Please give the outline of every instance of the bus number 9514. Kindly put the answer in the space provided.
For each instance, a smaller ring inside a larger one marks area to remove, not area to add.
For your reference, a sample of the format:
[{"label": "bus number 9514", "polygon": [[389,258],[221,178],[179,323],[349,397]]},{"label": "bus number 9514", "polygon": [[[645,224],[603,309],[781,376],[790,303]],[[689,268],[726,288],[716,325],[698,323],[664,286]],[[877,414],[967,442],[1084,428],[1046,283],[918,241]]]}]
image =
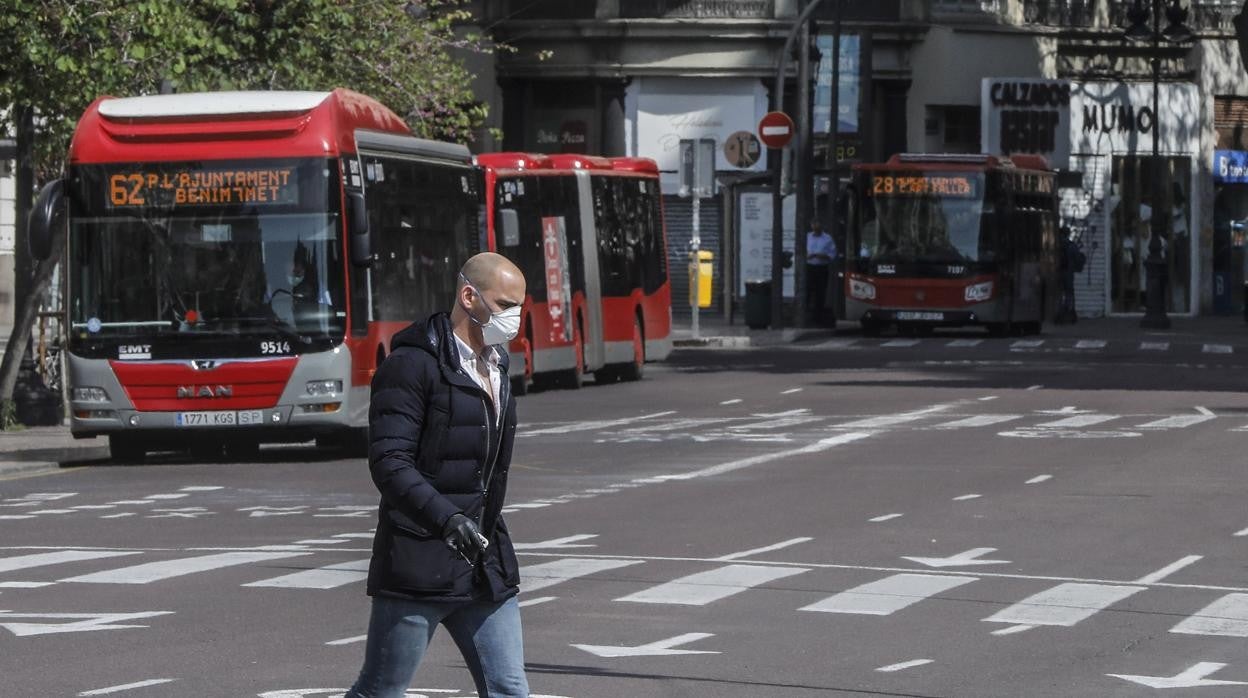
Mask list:
[{"label": "bus number 9514", "polygon": [[290,345],[288,341],[264,341],[260,343],[260,352],[265,355],[276,354],[290,354]]}]

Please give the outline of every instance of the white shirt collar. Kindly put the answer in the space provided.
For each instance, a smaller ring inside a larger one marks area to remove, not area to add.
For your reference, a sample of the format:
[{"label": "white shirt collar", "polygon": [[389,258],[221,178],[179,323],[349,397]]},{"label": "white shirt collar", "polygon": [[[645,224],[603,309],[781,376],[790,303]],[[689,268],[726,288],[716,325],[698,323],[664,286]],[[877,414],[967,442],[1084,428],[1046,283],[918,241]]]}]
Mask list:
[{"label": "white shirt collar", "polygon": [[[467,343],[462,340],[456,333],[452,332],[458,348],[461,364],[465,366],[475,366],[478,356]],[[487,345],[481,355],[487,360],[490,369],[498,366],[499,360],[498,352],[494,346]]]}]

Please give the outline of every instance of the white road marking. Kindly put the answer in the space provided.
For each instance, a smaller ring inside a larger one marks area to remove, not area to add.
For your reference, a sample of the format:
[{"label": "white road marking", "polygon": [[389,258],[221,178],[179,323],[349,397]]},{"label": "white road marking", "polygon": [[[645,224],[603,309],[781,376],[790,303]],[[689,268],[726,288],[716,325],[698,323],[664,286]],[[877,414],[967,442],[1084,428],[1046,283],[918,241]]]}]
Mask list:
[{"label": "white road marking", "polygon": [[80,697],[104,695],[140,688],[171,683],[177,679],[163,678],[161,679],[152,679],[121,685],[104,688],[85,691],[77,694]]},{"label": "white road marking", "polygon": [[1000,629],[992,632],[991,634],[995,636],[1002,636],[1014,634],[1027,631],[1034,628],[1036,626],[1024,624],[1020,624]]},{"label": "white road marking", "polygon": [[140,500],[119,500],[109,503],[116,505],[147,505],[154,504],[155,500],[142,499]]},{"label": "white road marking", "polygon": [[0,582],[0,588],[21,588],[25,589],[34,588],[40,588],[53,585],[53,582],[32,582],[11,581],[7,582]]},{"label": "white road marking", "polygon": [[1036,426],[1044,428],[1074,428],[1090,426],[1118,419],[1121,415],[1093,414],[1073,416],[1049,422],[1040,423]]},{"label": "white road marking", "polygon": [[1239,637],[1248,637],[1248,594],[1229,594],[1215,601],[1191,616],[1185,619],[1170,630],[1171,633]]},{"label": "white road marking", "polygon": [[1171,574],[1204,558],[1200,555],[1189,555],[1178,560],[1166,566],[1135,581],[1138,584],[1152,584],[1160,581]]},{"label": "white road marking", "polygon": [[522,608],[533,606],[557,600],[558,597],[550,596],[544,596],[520,601],[518,605]]},{"label": "white road marking", "polygon": [[1028,391],[1035,391],[1039,390],[1044,386],[1040,384],[1038,384],[1027,387],[1025,390]]},{"label": "white road marking", "polygon": [[579,644],[573,644],[572,646],[600,657],[663,656],[697,654],[720,654],[716,651],[680,650],[672,648],[680,645],[711,637],[712,633],[688,633],[668,639],[634,647],[616,646],[603,646]]},{"label": "white road marking", "polygon": [[1212,416],[1217,416],[1214,412],[1206,407],[1197,405],[1193,408],[1201,414]]},{"label": "white road marking", "polygon": [[611,420],[602,420],[574,422],[546,428],[522,431],[516,436],[527,437],[548,434],[561,434],[580,431],[596,430],[625,425],[675,414],[675,411],[663,411],[634,417]]},{"label": "white road marking", "polygon": [[1082,350],[1097,350],[1105,348],[1108,342],[1104,340],[1080,340],[1076,342],[1075,348]]},{"label": "white road marking", "polygon": [[1140,586],[1064,583],[1031,596],[982,620],[986,622],[1004,623],[1014,625],[1022,624],[1036,626],[1059,626],[1070,627],[1104,609],[1144,589]]},{"label": "white road marking", "polygon": [[723,425],[726,418],[722,417],[716,418],[709,417],[705,418],[683,418],[664,423],[622,429],[614,433],[620,436],[629,436],[662,432],[690,430],[710,425]]},{"label": "white road marking", "polygon": [[1038,348],[1044,345],[1045,340],[1017,340],[1011,344],[1010,349],[1027,349]]},{"label": "white road marking", "polygon": [[577,578],[639,564],[642,560],[603,559],[594,558],[567,558],[535,565],[522,567],[520,571],[520,588],[523,593],[528,593],[569,581]]},{"label": "white road marking", "polygon": [[980,494],[969,494],[958,496],[953,498],[953,501],[965,501],[975,499],[983,496]]},{"label": "white road marking", "polygon": [[984,341],[981,339],[956,339],[951,341],[946,345],[949,347],[958,347],[962,348],[969,347],[976,347]]},{"label": "white road marking", "polygon": [[47,501],[51,501],[63,499],[78,495],[80,493],[74,492],[39,492],[37,493],[30,493],[25,496],[26,499],[35,499]]},{"label": "white road marking", "polygon": [[366,634],[326,642],[325,644],[329,646],[337,646],[351,644],[364,641],[368,638]]},{"label": "white road marking", "polygon": [[1170,342],[1141,342],[1139,349],[1142,351],[1168,351],[1170,347]]},{"label": "white road marking", "polygon": [[1049,480],[1053,478],[1053,476],[1049,474],[1046,474],[1037,476],[1026,481],[1025,484],[1038,484]]},{"label": "white road marking", "polygon": [[771,419],[755,422],[749,422],[742,424],[729,425],[728,430],[736,431],[778,430],[824,420],[827,417],[801,416],[795,416],[793,417],[787,417]]},{"label": "white road marking", "polygon": [[0,558],[0,573],[49,565],[134,555],[141,554],[138,552],[65,550],[56,552],[38,553],[4,558]]},{"label": "white road marking", "polygon": [[71,622],[0,622],[0,626],[8,630],[19,637],[78,632],[146,628],[150,626],[134,624],[117,624],[121,622],[174,614],[173,612],[101,613],[25,613],[6,611],[0,611],[0,620],[24,618],[31,619],[66,620]]},{"label": "white road marking", "polygon": [[996,551],[995,548],[984,547],[971,549],[944,558],[913,556],[905,556],[901,558],[927,566],[935,568],[1007,564],[1011,561],[998,559],[981,559],[981,556]]},{"label": "white road marking", "polygon": [[741,399],[732,399],[723,401],[718,404],[722,405],[730,405],[742,403],[744,401]]},{"label": "white road marking", "polygon": [[137,515],[132,512],[124,512],[122,513],[103,515],[98,518],[105,519],[109,519],[122,518],[129,517]]},{"label": "white road marking", "polygon": [[902,517],[904,515],[900,513],[893,513],[891,514],[883,515],[879,516],[869,519],[870,522],[882,522]]},{"label": "white road marking", "polygon": [[876,671],[879,672],[890,673],[928,664],[933,663],[934,660],[928,659],[918,659],[909,661],[902,662],[877,668]]},{"label": "white road marking", "polygon": [[103,504],[99,505],[79,505],[70,507],[75,510],[104,510],[116,508],[116,505],[108,504]]},{"label": "white road marking", "polygon": [[1205,422],[1216,418],[1215,416],[1199,414],[1197,415],[1178,415],[1164,418],[1138,425],[1132,428],[1151,429],[1159,429],[1184,428]]},{"label": "white road marking", "polygon": [[264,587],[314,589],[330,589],[365,580],[368,575],[369,559],[364,559],[334,564],[314,569],[301,571],[241,585],[245,587]]},{"label": "white road marking", "polygon": [[301,552],[229,552],[210,555],[153,562],[67,578],[59,581],[70,582],[116,584],[146,584],[174,577],[239,565],[304,556],[310,554]]},{"label": "white road marking", "polygon": [[534,543],[514,543],[512,547],[516,550],[569,549],[570,548],[589,548],[596,547],[596,544],[583,543],[579,542],[599,537],[595,534],[578,534],[570,536],[547,540]]},{"label": "white road marking", "polygon": [[729,462],[695,471],[661,476],[650,479],[657,482],[685,480],[714,476],[793,456],[822,452],[837,446],[869,437],[869,433],[851,432],[820,440],[812,444],[800,448],[766,454]]},{"label": "white road marking", "polygon": [[306,539],[304,540],[295,541],[295,545],[326,545],[339,544],[347,542],[346,539]]},{"label": "white road marking", "polygon": [[856,344],[858,340],[854,339],[831,339],[813,346],[814,348],[829,349],[841,349],[850,347]]},{"label": "white road marking", "polygon": [[934,428],[943,429],[971,428],[989,426],[1015,420],[1021,418],[1021,415],[1004,415],[977,415],[935,425]]},{"label": "white road marking", "polygon": [[19,515],[0,515],[0,520],[19,520],[36,518],[36,516],[32,514],[21,514]]},{"label": "white road marking", "polygon": [[1233,348],[1231,345],[1215,344],[1204,344],[1202,348],[1202,353],[1227,354],[1233,353]]},{"label": "white road marking", "polygon": [[767,546],[752,549],[725,555],[715,559],[719,561],[728,561],[751,557],[760,553],[770,552],[782,549],[813,540],[811,537],[798,537]]},{"label": "white road marking", "polygon": [[794,388],[786,390],[781,392],[782,395],[786,395],[798,393],[804,390],[801,388]]},{"label": "white road marking", "polygon": [[1186,688],[1228,685],[1248,685],[1248,682],[1240,681],[1209,679],[1205,678],[1227,666],[1225,663],[1207,662],[1200,662],[1172,677],[1112,674],[1106,675],[1157,689]]},{"label": "white road marking", "polygon": [[799,609],[804,611],[864,615],[887,616],[921,601],[952,589],[977,580],[976,577],[916,574],[899,574],[855,587]]},{"label": "white road marking", "polygon": [[801,568],[764,566],[737,564],[686,576],[616,599],[616,601],[656,604],[700,606],[732,596],[757,586],[808,571]]},{"label": "white road marking", "polygon": [[1232,536],[1239,537],[1244,537],[1248,536],[1248,528],[1236,532]]},{"label": "white road marking", "polygon": [[31,515],[41,515],[45,514],[58,515],[62,514],[75,513],[75,510],[71,509],[45,509],[43,510],[37,510],[28,512]]},{"label": "white road marking", "polygon": [[881,344],[882,347],[891,347],[900,348],[911,347],[920,344],[920,339],[895,339]]},{"label": "white road marking", "polygon": [[189,486],[180,488],[179,491],[184,492],[203,492],[221,490],[225,488],[222,486]]},{"label": "white road marking", "polygon": [[947,411],[956,405],[950,404],[942,404],[911,412],[892,415],[884,415],[856,420],[840,424],[834,425],[834,428],[869,429],[893,426],[917,421],[941,412]]},{"label": "white road marking", "polygon": [[986,397],[981,397],[977,399],[980,401],[990,401],[994,400],[999,399],[999,396],[984,396]]},{"label": "white road marking", "polygon": [[147,500],[168,500],[184,498],[190,495],[184,493],[171,493],[167,494],[155,494],[144,497]]}]

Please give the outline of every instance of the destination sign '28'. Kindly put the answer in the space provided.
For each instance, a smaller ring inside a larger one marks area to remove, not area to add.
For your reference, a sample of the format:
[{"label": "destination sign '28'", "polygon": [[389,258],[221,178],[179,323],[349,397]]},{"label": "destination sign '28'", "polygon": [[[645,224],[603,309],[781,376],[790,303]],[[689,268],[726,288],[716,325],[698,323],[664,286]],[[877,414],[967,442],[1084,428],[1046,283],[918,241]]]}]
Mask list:
[{"label": "destination sign '28'", "polygon": [[897,173],[875,174],[872,178],[871,193],[876,196],[943,196],[963,198],[972,198],[978,195],[978,174],[899,172]]},{"label": "destination sign '28'", "polygon": [[112,208],[186,206],[232,204],[299,204],[298,181],[293,167],[237,167],[226,169],[207,169],[191,168],[156,171],[139,169],[112,172],[107,179],[108,195],[106,200]]}]

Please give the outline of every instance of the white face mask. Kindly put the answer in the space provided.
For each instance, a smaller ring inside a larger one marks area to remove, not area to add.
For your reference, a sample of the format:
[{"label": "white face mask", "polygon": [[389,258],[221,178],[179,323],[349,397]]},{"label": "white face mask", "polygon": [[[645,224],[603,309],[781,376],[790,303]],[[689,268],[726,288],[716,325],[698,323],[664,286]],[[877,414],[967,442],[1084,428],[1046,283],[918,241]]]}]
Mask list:
[{"label": "white face mask", "polygon": [[300,284],[304,279],[304,274],[296,275],[292,274],[288,276],[288,281],[292,288]]},{"label": "white face mask", "polygon": [[[484,344],[489,345],[504,344],[514,339],[518,332],[521,321],[521,308],[517,305],[498,312],[492,312],[489,320],[484,323],[477,320],[469,309],[468,313],[470,320],[481,328]],[[473,289],[474,293],[484,301],[484,297],[478,289],[472,284],[468,283],[469,287]]]}]

